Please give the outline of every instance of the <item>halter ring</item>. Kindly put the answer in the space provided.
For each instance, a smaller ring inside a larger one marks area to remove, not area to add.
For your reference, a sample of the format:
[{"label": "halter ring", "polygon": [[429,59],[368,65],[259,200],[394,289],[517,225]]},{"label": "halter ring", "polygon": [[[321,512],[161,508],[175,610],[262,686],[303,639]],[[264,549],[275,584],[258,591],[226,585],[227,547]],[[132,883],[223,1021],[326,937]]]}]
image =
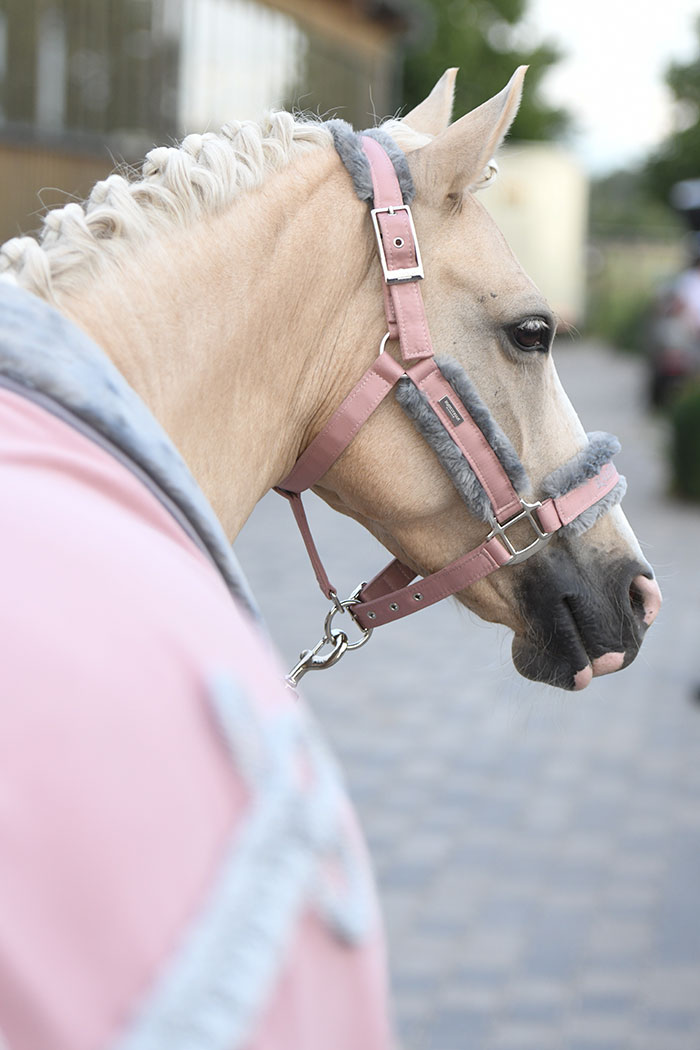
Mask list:
[{"label": "halter ring", "polygon": [[[492,517],[492,528],[487,538],[489,540],[497,538],[502,542],[511,557],[506,565],[514,565],[522,563],[547,545],[554,534],[545,532],[541,526],[535,512],[542,506],[541,502],[529,503],[521,498],[520,502],[522,507],[521,511],[503,523],[499,523],[496,519]],[[507,534],[507,530],[520,521],[527,521],[537,536],[531,543],[521,548],[516,547]]]}]

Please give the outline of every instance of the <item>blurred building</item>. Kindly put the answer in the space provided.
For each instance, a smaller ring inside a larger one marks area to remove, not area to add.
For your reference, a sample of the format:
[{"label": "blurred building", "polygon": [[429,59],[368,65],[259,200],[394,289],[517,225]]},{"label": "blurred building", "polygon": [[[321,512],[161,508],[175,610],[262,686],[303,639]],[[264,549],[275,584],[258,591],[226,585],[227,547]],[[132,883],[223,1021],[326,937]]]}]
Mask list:
[{"label": "blurred building", "polygon": [[585,310],[587,272],[588,178],[576,158],[566,148],[549,143],[530,143],[504,148],[499,154],[499,175],[494,184],[480,195],[481,200],[497,221],[520,263],[545,296],[564,325],[579,325],[583,319]]},{"label": "blurred building", "polygon": [[228,119],[256,118],[268,107],[298,108],[323,113],[331,111],[362,127],[394,111],[399,102],[400,39],[408,23],[398,0],[153,0],[0,0],[0,240],[37,227],[42,210],[74,196],[81,198],[120,161],[137,162],[153,144],[171,141],[189,131],[215,129]]}]

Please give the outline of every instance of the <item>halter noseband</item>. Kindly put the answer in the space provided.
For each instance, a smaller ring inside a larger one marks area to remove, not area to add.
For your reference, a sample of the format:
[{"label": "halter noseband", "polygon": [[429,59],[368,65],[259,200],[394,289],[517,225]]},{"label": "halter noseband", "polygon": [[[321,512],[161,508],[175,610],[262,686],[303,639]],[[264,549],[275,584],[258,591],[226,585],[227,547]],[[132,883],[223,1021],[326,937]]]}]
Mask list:
[{"label": "halter noseband", "polygon": [[[358,648],[367,641],[373,628],[403,617],[463,590],[502,566],[521,563],[545,547],[557,530],[585,521],[581,531],[624,495],[624,483],[610,459],[620,446],[610,435],[591,435],[591,446],[553,474],[552,494],[531,504],[519,495],[513,482],[526,477],[516,454],[472,389],[460,366],[451,366],[463,375],[448,380],[449,368],[435,361],[419,283],[423,268],[410,207],[405,201],[394,164],[374,133],[357,136],[354,156],[346,134],[338,151],[358,187],[357,164],[369,165],[373,200],[371,213],[383,274],[383,291],[388,330],[381,343],[379,355],[275,490],[289,500],[322,592],[334,603],[325,622],[324,636],[313,650],[305,651],[287,679],[293,687],[307,671],[331,666],[349,649]],[[361,584],[347,600],[341,602],[326,573],[313,540],[301,500],[301,492],[315,485],[328,471],[380,403],[399,384],[411,388],[411,396],[398,398],[435,449],[458,490],[463,493],[457,473],[442,454],[445,445],[486,499],[490,532],[479,546],[414,584],[416,572],[396,558],[368,583]],[[334,615],[347,611],[363,633],[358,641],[350,643],[346,633],[333,627]],[[530,526],[532,537],[520,547],[509,530],[523,522]],[[399,340],[402,365],[383,349],[388,339]],[[318,655],[324,648],[331,649],[325,656]]]}]

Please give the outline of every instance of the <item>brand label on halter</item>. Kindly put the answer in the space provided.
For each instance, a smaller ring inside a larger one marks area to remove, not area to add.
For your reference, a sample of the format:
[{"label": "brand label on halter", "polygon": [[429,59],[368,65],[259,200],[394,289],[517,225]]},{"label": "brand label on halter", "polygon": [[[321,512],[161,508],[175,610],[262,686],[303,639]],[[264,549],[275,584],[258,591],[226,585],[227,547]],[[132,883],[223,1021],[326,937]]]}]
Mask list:
[{"label": "brand label on halter", "polygon": [[452,402],[449,397],[445,396],[438,402],[449,419],[454,425],[458,425],[464,421],[463,417],[459,412]]}]

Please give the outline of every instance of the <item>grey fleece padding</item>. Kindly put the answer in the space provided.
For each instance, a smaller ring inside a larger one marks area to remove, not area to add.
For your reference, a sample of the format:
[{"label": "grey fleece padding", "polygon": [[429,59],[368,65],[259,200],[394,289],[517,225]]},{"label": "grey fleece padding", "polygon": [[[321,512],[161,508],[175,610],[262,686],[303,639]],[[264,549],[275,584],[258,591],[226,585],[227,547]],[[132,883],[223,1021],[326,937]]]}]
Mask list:
[{"label": "grey fleece padding", "polygon": [[374,138],[385,150],[394,166],[401,189],[404,203],[410,204],[415,196],[415,188],[405,155],[390,136],[379,128],[356,132],[346,121],[335,119],[323,124],[333,136],[335,147],[342,162],[350,174],[358,197],[364,201],[373,201],[373,189],[369,162],[362,148],[361,135]]},{"label": "grey fleece padding", "polygon": [[[487,524],[492,520],[492,509],[489,499],[465,457],[431,407],[427,399],[407,377],[397,383],[396,398],[435,453],[469,510]],[[436,363],[492,447],[516,491],[521,494],[530,491],[530,482],[513,446],[497,424],[461,366],[451,359],[442,359]],[[564,495],[596,474],[620,449],[619,441],[612,435],[601,432],[588,433],[589,444],[574,457],[546,477],[541,486],[542,498]],[[626,480],[622,476],[614,489],[560,531],[563,535],[574,536],[587,531],[603,513],[621,501],[626,491]]]},{"label": "grey fleece padding", "polygon": [[[468,462],[430,406],[427,397],[407,378],[401,378],[397,384],[396,398],[435,453],[469,510],[484,522],[489,523],[493,516],[490,501]],[[513,446],[495,421],[461,366],[450,358],[436,359],[439,369],[455,391],[494,451],[517,492],[529,491],[530,485],[525,471]]]},{"label": "grey fleece padding", "polygon": [[[570,460],[552,472],[543,480],[541,488],[544,497],[554,497],[565,495],[583,482],[595,476],[620,450],[620,444],[616,436],[603,432],[592,432],[587,435],[589,444]],[[587,509],[572,522],[561,530],[564,535],[572,536],[579,535],[589,529],[601,515],[621,501],[625,494],[627,486],[626,479],[622,476],[615,487],[599,501]]]}]

